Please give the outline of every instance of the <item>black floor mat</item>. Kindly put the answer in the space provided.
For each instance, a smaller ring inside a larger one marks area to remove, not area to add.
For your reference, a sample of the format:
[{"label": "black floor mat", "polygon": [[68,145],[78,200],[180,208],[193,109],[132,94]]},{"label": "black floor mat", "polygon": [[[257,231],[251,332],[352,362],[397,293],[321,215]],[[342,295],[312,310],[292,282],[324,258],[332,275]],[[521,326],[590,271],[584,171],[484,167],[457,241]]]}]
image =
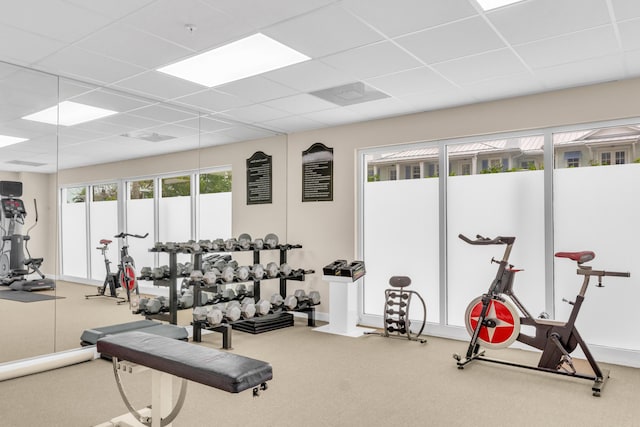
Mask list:
[{"label": "black floor mat", "polygon": [[50,295],[41,294],[34,292],[6,290],[0,292],[0,299],[22,302],[33,302],[65,298],[61,297]]}]

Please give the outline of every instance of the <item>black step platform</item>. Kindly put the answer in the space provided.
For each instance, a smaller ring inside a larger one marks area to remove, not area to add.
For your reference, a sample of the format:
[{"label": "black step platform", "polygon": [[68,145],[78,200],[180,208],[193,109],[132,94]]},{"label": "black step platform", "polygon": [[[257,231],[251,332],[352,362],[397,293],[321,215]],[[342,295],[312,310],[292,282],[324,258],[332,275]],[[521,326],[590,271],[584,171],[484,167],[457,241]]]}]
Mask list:
[{"label": "black step platform", "polygon": [[236,322],[231,325],[233,329],[253,334],[257,334],[288,327],[294,326],[294,316],[290,313],[283,313],[276,313],[254,318],[248,319],[240,322]]},{"label": "black step platform", "polygon": [[81,345],[86,346],[95,345],[99,339],[108,335],[112,335],[132,331],[139,331],[151,334],[184,341],[188,340],[188,333],[184,327],[168,324],[150,320],[139,320],[125,323],[84,330],[81,336]]}]

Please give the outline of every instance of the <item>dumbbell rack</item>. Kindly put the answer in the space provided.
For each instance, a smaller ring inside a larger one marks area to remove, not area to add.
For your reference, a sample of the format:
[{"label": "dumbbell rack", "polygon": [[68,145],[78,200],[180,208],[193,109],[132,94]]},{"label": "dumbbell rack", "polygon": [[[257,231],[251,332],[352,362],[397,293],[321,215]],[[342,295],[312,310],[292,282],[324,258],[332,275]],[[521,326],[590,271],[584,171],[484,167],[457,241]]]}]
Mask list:
[{"label": "dumbbell rack", "polygon": [[[244,319],[229,323],[233,328],[245,332],[256,334],[286,327],[293,326],[293,314],[285,312],[270,313],[270,314],[249,319]],[[314,270],[294,270],[292,275],[286,276],[279,275],[273,278],[265,277],[260,280],[253,279],[244,282],[253,282],[253,297],[257,302],[260,298],[260,284],[262,280],[280,279],[279,290],[281,296],[286,296],[287,288],[287,283],[289,280],[300,281],[304,281],[306,274],[313,274]],[[210,252],[242,252],[253,251],[253,264],[260,264],[260,254],[262,251],[279,250],[279,260],[281,265],[287,262],[287,254],[289,250],[303,248],[298,244],[280,244],[273,248],[265,247],[259,249],[251,246],[247,249],[237,246],[234,251],[224,250]],[[201,329],[214,329],[215,327],[207,326],[207,322],[193,321],[193,340],[197,342],[201,341]],[[311,306],[297,311],[306,313],[308,318],[308,326],[315,326],[315,307]],[[199,303],[201,291],[206,289],[206,287],[194,289],[194,306]],[[200,260],[195,259],[194,262],[194,268],[198,269]],[[224,281],[217,284],[226,284]],[[242,283],[233,281],[233,283]]]},{"label": "dumbbell rack", "polygon": [[[292,249],[302,248],[302,245],[280,244],[273,248],[265,247],[258,249],[254,247],[244,248],[238,246],[232,250],[227,249],[213,250],[192,250],[188,248],[178,246],[171,248],[151,248],[149,252],[169,253],[169,277],[167,278],[153,280],[155,286],[169,286],[169,312],[154,314],[144,314],[147,319],[155,319],[169,322],[171,324],[177,324],[178,299],[177,270],[177,257],[179,253],[192,255],[194,268],[199,271],[202,266],[202,255],[206,253],[216,253],[243,252],[253,251],[253,264],[260,264],[260,251],[279,250],[280,256],[280,265],[287,263],[287,252]],[[205,322],[193,321],[193,339],[196,343],[201,341],[201,330],[205,329],[223,333],[223,348],[227,349],[231,348],[231,328],[255,334],[289,326],[293,326],[293,317],[290,313],[280,312],[251,319],[246,319],[214,326],[210,326]],[[287,291],[287,284],[288,280],[305,281],[305,274],[313,274],[314,270],[294,270],[290,276],[264,277],[260,280],[250,279],[245,281],[224,282],[220,280],[209,286],[194,286],[194,307],[200,305],[201,292],[209,288],[231,284],[253,282],[253,295],[257,302],[260,298],[260,284],[261,280],[280,279],[279,293],[284,297]],[[308,317],[308,326],[315,326],[315,307],[311,306],[297,311],[306,313]]]}]

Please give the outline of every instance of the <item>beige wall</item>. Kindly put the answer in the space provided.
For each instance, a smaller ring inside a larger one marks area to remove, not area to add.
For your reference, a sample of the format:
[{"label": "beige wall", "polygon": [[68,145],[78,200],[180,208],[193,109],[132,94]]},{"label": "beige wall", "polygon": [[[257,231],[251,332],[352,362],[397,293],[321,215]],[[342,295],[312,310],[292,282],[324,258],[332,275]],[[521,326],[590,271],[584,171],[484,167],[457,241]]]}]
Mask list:
[{"label": "beige wall", "polygon": [[[357,219],[356,214],[357,199],[356,152],[362,148],[411,142],[444,139],[483,134],[633,117],[640,117],[640,105],[631,94],[640,92],[640,78],[467,106],[281,136],[260,140],[203,149],[200,153],[190,152],[64,171],[59,174],[60,183],[84,182],[181,170],[227,165],[233,167],[233,235],[248,231],[253,237],[261,237],[270,232],[278,234],[283,242],[303,244],[303,249],[292,251],[289,260],[293,268],[315,269],[317,273],[309,277],[306,283],[289,285],[290,294],[299,286],[320,291],[325,302],[319,309],[320,313],[328,311],[328,284],[321,280],[321,267],[337,258],[354,259],[357,253],[356,242]],[[320,142],[334,149],[334,202],[302,203],[301,155],[315,142]],[[246,159],[259,150],[273,156],[273,204],[246,206]],[[263,295],[267,296],[275,286],[263,284]]]}]

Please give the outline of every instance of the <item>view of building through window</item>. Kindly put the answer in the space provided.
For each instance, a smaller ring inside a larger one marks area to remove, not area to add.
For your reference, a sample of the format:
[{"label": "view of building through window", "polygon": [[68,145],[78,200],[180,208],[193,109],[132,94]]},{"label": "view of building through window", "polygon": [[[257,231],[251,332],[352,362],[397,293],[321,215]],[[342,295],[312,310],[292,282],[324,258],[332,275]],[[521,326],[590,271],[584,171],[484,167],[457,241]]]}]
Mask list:
[{"label": "view of building through window", "polygon": [[[485,140],[461,144],[453,144],[447,147],[448,157],[449,176],[526,171],[544,169],[544,135],[534,135],[525,137]],[[553,134],[554,165],[555,169],[628,164],[640,161],[640,153],[636,144],[640,138],[640,125],[626,125],[597,129],[557,133]],[[380,154],[371,157],[367,164],[368,182],[404,179],[414,179],[438,177],[440,168],[437,146],[412,148]]]}]

